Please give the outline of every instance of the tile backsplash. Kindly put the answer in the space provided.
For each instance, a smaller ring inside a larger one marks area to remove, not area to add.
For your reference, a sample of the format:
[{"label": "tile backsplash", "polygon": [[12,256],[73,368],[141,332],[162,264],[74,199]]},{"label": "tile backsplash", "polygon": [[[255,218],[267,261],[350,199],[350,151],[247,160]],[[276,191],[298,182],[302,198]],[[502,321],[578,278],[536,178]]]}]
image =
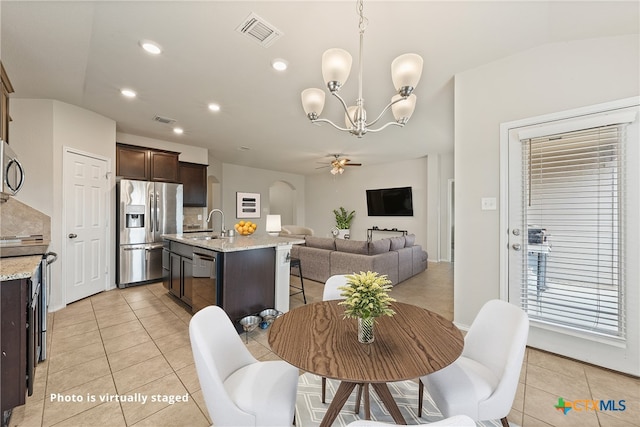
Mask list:
[{"label": "tile backsplash", "polygon": [[[185,207],[183,210],[183,230],[186,230],[196,228],[206,228],[206,220],[207,212],[206,208],[196,207]],[[200,215],[200,219],[198,219],[198,215]]]},{"label": "tile backsplash", "polygon": [[5,202],[0,204],[0,236],[6,237],[11,236],[19,236],[42,235],[44,240],[48,242],[51,238],[51,221],[50,217],[39,211],[11,197]]}]

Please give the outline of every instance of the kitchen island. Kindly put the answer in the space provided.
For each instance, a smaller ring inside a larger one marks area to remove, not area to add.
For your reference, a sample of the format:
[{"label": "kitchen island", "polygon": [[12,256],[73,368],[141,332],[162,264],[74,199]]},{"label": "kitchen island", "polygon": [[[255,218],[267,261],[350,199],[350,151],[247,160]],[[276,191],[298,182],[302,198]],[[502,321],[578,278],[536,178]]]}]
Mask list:
[{"label": "kitchen island", "polygon": [[163,256],[164,282],[170,293],[184,302],[195,312],[207,305],[217,305],[223,308],[237,327],[240,319],[245,316],[257,313],[267,308],[273,308],[286,313],[289,309],[290,250],[293,244],[304,244],[304,239],[271,236],[264,234],[256,234],[248,236],[222,237],[214,233],[189,233],[181,234],[162,235],[165,241]]}]

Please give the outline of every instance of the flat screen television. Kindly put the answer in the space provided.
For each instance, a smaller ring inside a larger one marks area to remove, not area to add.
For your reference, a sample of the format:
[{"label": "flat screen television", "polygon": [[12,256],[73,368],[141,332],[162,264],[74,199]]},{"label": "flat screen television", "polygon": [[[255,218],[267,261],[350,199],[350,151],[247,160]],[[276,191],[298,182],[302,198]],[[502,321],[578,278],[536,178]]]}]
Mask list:
[{"label": "flat screen television", "polygon": [[412,191],[412,187],[400,187],[396,188],[391,188],[366,190],[367,202],[368,216],[413,216]]}]

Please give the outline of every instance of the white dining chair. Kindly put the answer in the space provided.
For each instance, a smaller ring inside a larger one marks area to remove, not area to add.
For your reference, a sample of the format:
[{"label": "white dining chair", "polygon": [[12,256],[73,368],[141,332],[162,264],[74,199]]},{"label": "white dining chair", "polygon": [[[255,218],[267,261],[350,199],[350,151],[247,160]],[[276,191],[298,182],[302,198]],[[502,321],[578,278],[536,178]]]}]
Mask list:
[{"label": "white dining chair", "polygon": [[334,275],[329,277],[325,283],[323,291],[323,301],[338,300],[345,299],[341,294],[342,291],[339,290],[338,287],[346,285],[347,281],[346,275]]},{"label": "white dining chair", "polygon": [[[347,281],[346,275],[334,275],[329,277],[325,283],[323,291],[323,301],[338,300],[342,300],[346,298],[341,295],[342,291],[337,288],[346,285]],[[326,378],[322,377],[321,383],[322,403],[325,403],[326,391]],[[359,386],[358,391],[357,399],[356,414],[359,410],[359,406],[362,390],[362,386]]]},{"label": "white dining chair", "polygon": [[[452,427],[476,427],[475,421],[470,417],[463,415],[458,415],[434,422],[423,424],[417,424],[417,426],[436,426],[445,427],[443,426]],[[392,426],[396,426],[396,424],[391,424],[382,422],[366,420],[357,420],[348,424],[347,427],[373,427]]]},{"label": "white dining chair", "polygon": [[253,357],[244,344],[226,313],[218,306],[208,306],[196,313],[192,318],[189,325],[189,333],[196,369],[209,415],[215,426],[291,426],[294,420],[295,405],[299,372],[297,368],[283,361],[270,361],[260,362]]},{"label": "white dining chair", "polygon": [[499,300],[491,300],[484,304],[474,320],[466,336],[462,354],[454,363],[441,370],[420,378],[419,387],[419,403],[418,416],[422,414],[423,387],[427,388],[436,405],[445,417],[464,414],[476,421],[500,419],[504,427],[508,427],[507,417],[513,404],[517,388],[528,336],[529,321],[525,312],[515,305]]}]

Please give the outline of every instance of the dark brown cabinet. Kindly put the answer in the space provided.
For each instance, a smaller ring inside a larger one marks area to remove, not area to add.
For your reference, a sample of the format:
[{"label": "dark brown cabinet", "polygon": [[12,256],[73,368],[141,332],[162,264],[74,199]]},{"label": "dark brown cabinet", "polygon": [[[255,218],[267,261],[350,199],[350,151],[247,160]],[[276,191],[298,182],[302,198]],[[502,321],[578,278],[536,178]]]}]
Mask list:
[{"label": "dark brown cabinet", "polygon": [[154,151],[155,150],[149,150],[150,162],[150,180],[154,181],[173,182],[178,182],[178,176],[179,172],[178,167],[179,163],[178,159],[179,153]]},{"label": "dark brown cabinet", "polygon": [[27,362],[27,333],[28,293],[30,289],[30,281],[26,279],[2,282],[0,289],[1,311],[0,333],[1,357],[0,367],[1,373],[1,404],[3,423],[8,411],[25,403]]},{"label": "dark brown cabinet", "polygon": [[9,124],[10,120],[9,109],[9,94],[14,91],[2,63],[0,61],[0,87],[0,139],[7,141],[9,140]]},{"label": "dark brown cabinet", "polygon": [[178,182],[178,159],[179,153],[166,151],[157,150],[123,144],[116,144],[116,175],[123,178],[149,181]]},{"label": "dark brown cabinet", "polygon": [[139,147],[122,145],[118,144],[116,148],[116,175],[125,178],[130,179],[147,180],[150,175],[149,156],[149,150]]},{"label": "dark brown cabinet", "polygon": [[169,260],[169,272],[168,289],[170,293],[191,307],[192,303],[193,285],[193,261],[192,263],[193,251],[191,246],[186,245],[175,242],[170,242],[168,250]]},{"label": "dark brown cabinet", "polygon": [[183,185],[183,206],[188,207],[207,207],[207,166],[200,164],[183,162],[179,162],[179,180]]}]

